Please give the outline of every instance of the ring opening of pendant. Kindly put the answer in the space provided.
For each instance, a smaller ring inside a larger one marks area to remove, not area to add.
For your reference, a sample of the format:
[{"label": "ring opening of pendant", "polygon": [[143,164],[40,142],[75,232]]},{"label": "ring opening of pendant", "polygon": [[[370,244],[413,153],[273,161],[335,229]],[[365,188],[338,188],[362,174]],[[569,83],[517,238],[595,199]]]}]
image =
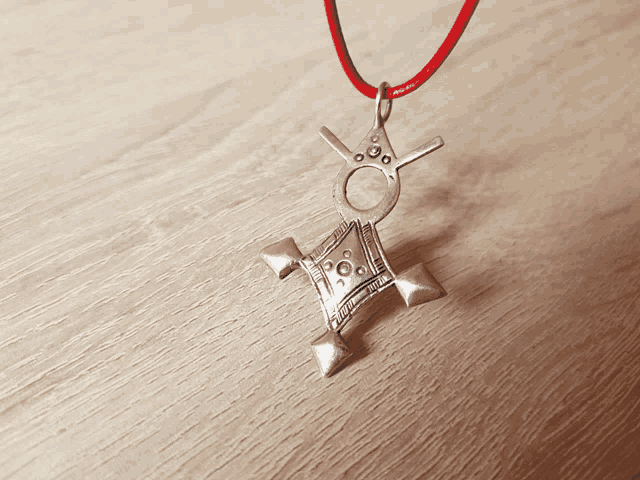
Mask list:
[{"label": "ring opening of pendant", "polygon": [[361,210],[367,210],[376,206],[383,199],[388,187],[387,179],[383,173],[378,169],[373,167],[365,166],[355,171],[348,180],[346,189],[348,202],[355,208]]}]

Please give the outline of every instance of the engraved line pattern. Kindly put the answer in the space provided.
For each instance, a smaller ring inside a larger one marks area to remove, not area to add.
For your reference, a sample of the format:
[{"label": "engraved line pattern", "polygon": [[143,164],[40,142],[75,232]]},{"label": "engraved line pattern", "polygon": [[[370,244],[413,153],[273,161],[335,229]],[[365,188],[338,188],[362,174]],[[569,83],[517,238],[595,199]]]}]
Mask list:
[{"label": "engraved line pattern", "polygon": [[330,236],[311,252],[310,256],[314,262],[319,262],[329,250],[331,250],[335,244],[340,241],[344,235],[349,229],[349,227],[353,225],[353,222],[349,223],[342,221]]},{"label": "engraved line pattern", "polygon": [[380,276],[373,282],[366,287],[368,292],[373,293],[375,293],[381,289],[381,287],[388,283],[391,280],[383,276]]},{"label": "engraved line pattern", "polygon": [[390,284],[391,279],[384,275],[380,275],[370,280],[369,283],[364,285],[353,294],[350,299],[340,306],[337,315],[340,322],[340,328],[342,328],[350,319],[356,310],[373,296],[381,291]]},{"label": "engraved line pattern", "polygon": [[374,239],[374,235],[372,232],[372,227],[370,223],[367,223],[361,227],[363,238],[367,247],[367,249],[371,254],[376,273],[381,273],[385,271],[385,266],[383,261],[380,257],[377,244]]},{"label": "engraved line pattern", "polygon": [[384,277],[380,277],[380,278],[376,280],[377,285],[375,289],[370,293],[368,292],[368,288],[366,289],[367,293],[361,297],[354,301],[354,305],[349,309],[348,315],[345,315],[338,326],[334,328],[338,330],[342,329],[346,324],[353,316],[357,310],[374,296],[387,288],[393,284],[391,280]]},{"label": "engraved line pattern", "polygon": [[331,300],[332,293],[330,285],[326,279],[323,271],[319,266],[312,262],[303,260],[303,265],[308,273],[315,287],[319,297],[325,319],[325,323],[328,329],[332,329],[332,324],[336,322],[336,304]]},{"label": "engraved line pattern", "polygon": [[[346,298],[340,306],[340,310],[352,299],[358,296],[362,292],[368,289],[371,285],[375,283],[381,278],[380,275],[377,275],[364,282],[352,291],[350,296]],[[382,283],[386,283],[384,282],[388,280],[383,280]]]},{"label": "engraved line pattern", "polygon": [[360,299],[358,296],[356,296],[343,305],[338,312],[338,320],[343,324],[349,316],[350,318],[350,314],[352,307],[354,307]]},{"label": "engraved line pattern", "polygon": [[[378,252],[384,252],[378,233],[374,226],[371,230],[373,238],[376,244]],[[381,260],[384,264],[385,267],[390,274],[395,278],[395,274],[385,255],[381,255]]]}]

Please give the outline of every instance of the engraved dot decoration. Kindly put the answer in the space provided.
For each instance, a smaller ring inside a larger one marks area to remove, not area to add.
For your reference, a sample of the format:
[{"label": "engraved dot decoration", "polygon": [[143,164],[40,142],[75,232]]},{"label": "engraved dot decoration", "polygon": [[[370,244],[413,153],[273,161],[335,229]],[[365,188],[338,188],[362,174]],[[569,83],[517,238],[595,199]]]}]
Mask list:
[{"label": "engraved dot decoration", "polygon": [[[352,259],[353,255],[353,251],[349,248],[345,248],[342,252],[342,255],[345,260],[334,261],[327,259],[322,262],[322,267],[326,272],[335,271],[339,276],[344,278],[357,276],[362,277],[368,273],[367,267],[362,265],[354,265],[352,260],[347,260],[345,259]],[[342,287],[346,285],[345,280],[339,278],[335,281],[335,285]]]},{"label": "engraved dot decoration", "polygon": [[361,162],[364,158],[364,155],[361,153],[359,153],[354,156],[355,161]]},{"label": "engraved dot decoration", "polygon": [[380,145],[374,144],[369,147],[367,151],[370,157],[374,158],[378,156],[381,152],[381,148]]},{"label": "engraved dot decoration", "polygon": [[348,276],[351,274],[352,270],[352,266],[350,262],[346,261],[342,261],[340,262],[339,262],[336,269],[338,274],[342,276]]},{"label": "engraved dot decoration", "polygon": [[384,155],[382,158],[382,162],[385,164],[389,164],[391,160],[391,157],[388,155]]},{"label": "engraved dot decoration", "polygon": [[378,135],[374,135],[371,137],[371,141],[375,143],[375,141],[376,143],[379,139]]}]

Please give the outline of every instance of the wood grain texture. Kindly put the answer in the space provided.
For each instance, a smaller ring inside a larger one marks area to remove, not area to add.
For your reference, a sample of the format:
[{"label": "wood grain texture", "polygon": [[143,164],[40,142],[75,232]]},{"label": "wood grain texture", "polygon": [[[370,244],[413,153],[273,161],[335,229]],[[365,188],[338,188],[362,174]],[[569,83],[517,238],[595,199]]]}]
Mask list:
[{"label": "wood grain texture", "polygon": [[[378,226],[381,239],[397,272],[423,261],[449,293],[448,297],[409,310],[391,289],[361,311],[342,334],[357,353],[344,370],[327,380],[319,375],[308,345],[324,328],[320,307],[309,281],[300,271],[280,282],[257,257],[262,247],[290,235],[307,253],[337,226],[330,187],[343,161],[315,133],[324,124],[351,148],[368,132],[374,107],[347,82],[331,44],[321,2],[296,0],[247,6],[223,1],[5,1],[0,9],[2,92],[0,103],[0,478],[193,479],[633,479],[640,473],[640,102],[638,82],[640,3],[629,1],[482,1],[454,53],[424,88],[396,102],[386,129],[399,155],[440,134],[446,146],[402,170],[402,195],[394,212]],[[338,3],[353,60],[369,83],[401,83],[423,65],[443,39],[463,2]]]}]

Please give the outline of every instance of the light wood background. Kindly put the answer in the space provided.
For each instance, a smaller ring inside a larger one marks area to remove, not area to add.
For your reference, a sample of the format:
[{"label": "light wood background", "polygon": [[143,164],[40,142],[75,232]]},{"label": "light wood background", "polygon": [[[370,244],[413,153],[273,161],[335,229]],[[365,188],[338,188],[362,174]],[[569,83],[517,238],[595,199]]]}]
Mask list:
[{"label": "light wood background", "polygon": [[[321,1],[234,2],[229,0],[5,1],[0,8],[1,60],[0,159],[0,477],[4,479],[563,479],[629,479],[640,475],[640,95],[640,3],[633,1],[482,1],[461,41],[428,85],[396,102],[386,130],[398,155],[440,134],[446,146],[402,170],[403,191],[395,211],[379,225],[381,239],[397,271],[423,261],[450,294],[443,299],[407,310],[396,291],[388,290],[350,322],[343,335],[356,352],[354,360],[329,380],[320,377],[308,344],[324,330],[321,310],[311,284],[301,271],[280,282],[258,258],[262,247],[290,235],[307,252],[338,225],[330,188],[343,161],[315,133],[324,124],[352,148],[366,135],[373,118],[373,103],[349,85],[332,46]],[[401,83],[418,71],[435,51],[453,23],[463,1],[355,0],[337,3],[353,60],[369,83]],[[377,181],[365,178],[351,191],[359,203],[376,201]]]}]

